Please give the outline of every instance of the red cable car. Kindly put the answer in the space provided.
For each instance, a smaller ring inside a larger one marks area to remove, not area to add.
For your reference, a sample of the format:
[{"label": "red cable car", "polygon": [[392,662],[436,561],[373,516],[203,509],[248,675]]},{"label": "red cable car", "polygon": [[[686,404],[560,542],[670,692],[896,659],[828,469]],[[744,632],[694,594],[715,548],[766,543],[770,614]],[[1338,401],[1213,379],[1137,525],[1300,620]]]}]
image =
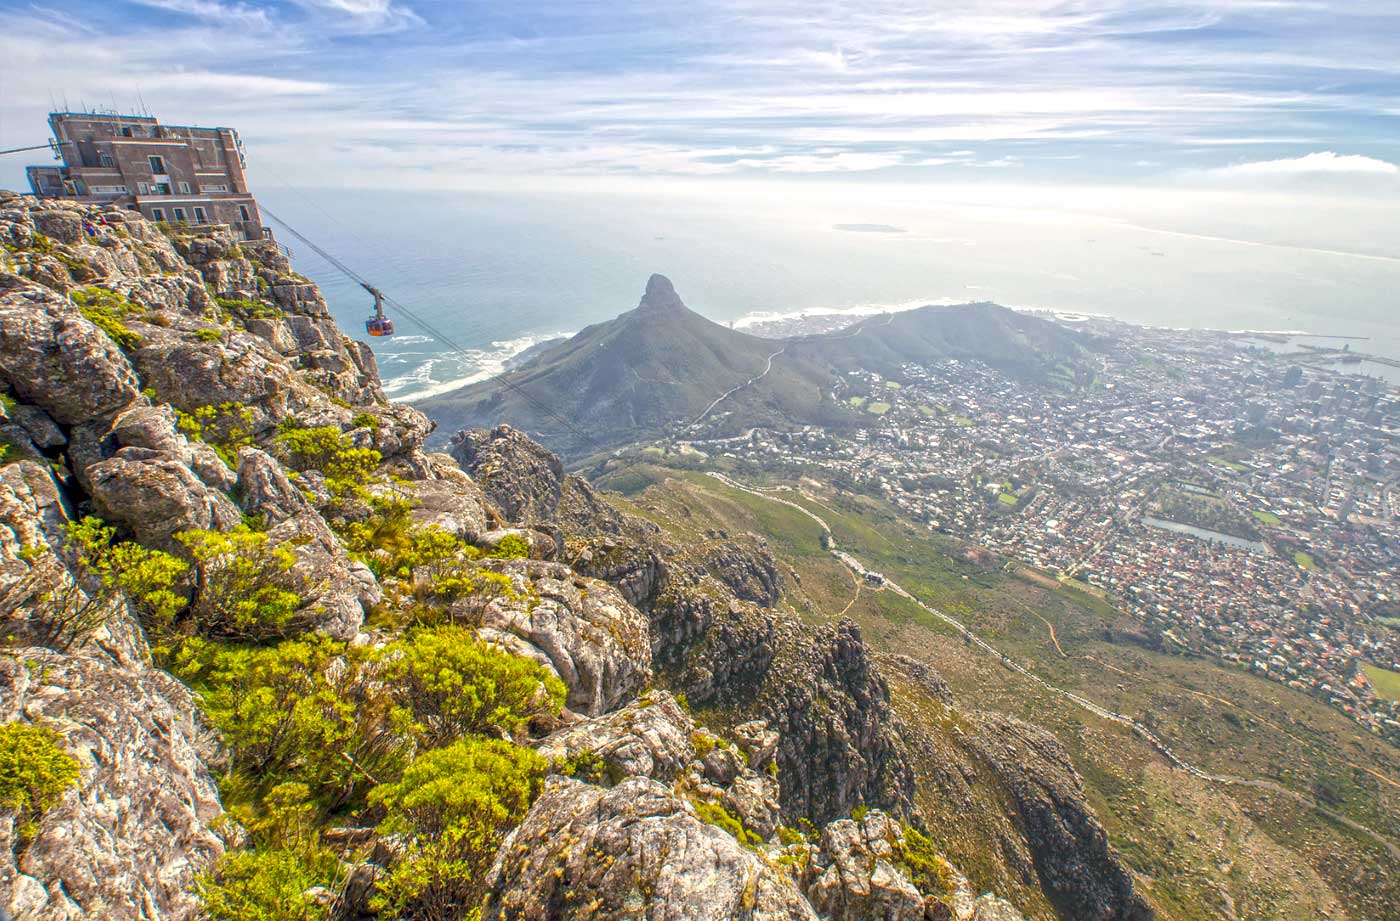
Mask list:
[{"label": "red cable car", "polygon": [[378,289],[365,284],[361,285],[375,297],[375,314],[366,320],[366,330],[369,336],[374,337],[392,336],[394,332],[394,326],[392,321],[384,316],[382,304],[384,295]]}]

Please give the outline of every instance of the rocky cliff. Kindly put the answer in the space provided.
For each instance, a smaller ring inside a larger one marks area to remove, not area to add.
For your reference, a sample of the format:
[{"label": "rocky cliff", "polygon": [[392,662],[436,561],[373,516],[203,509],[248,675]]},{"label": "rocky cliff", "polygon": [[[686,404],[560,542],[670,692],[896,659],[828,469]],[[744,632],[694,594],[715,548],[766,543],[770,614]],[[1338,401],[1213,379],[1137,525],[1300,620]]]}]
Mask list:
[{"label": "rocky cliff", "polygon": [[[273,242],[238,244],[219,231],[155,226],[128,212],[61,205],[0,192],[0,442],[0,730],[0,906],[16,919],[445,918],[532,918],[1017,919],[1010,904],[976,892],[921,831],[909,747],[883,675],[852,623],[813,628],[773,609],[782,580],[761,542],[716,533],[705,547],[679,547],[563,469],[556,457],[509,427],[458,433],[450,455],[424,452],[429,420],[383,398],[371,352],[338,331],[317,288],[296,274]],[[1073,769],[1033,731],[985,722],[985,756],[1011,776],[1024,746],[1061,779]],[[1028,779],[1020,819],[1073,845],[1097,832],[1053,797]],[[1132,896],[1128,878],[1066,894],[1064,917],[1118,917],[1110,903]]]}]

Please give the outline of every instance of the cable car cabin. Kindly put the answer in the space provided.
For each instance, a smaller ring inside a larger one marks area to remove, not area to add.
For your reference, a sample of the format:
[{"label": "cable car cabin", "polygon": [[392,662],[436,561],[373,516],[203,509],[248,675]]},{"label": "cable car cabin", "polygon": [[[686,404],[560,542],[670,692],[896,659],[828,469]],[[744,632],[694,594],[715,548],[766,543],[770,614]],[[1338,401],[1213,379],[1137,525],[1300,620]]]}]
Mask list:
[{"label": "cable car cabin", "polygon": [[374,337],[392,336],[394,332],[394,326],[392,321],[384,316],[383,307],[383,294],[376,288],[362,282],[362,287],[374,296],[375,304],[375,314],[366,320],[366,330],[369,336]]}]

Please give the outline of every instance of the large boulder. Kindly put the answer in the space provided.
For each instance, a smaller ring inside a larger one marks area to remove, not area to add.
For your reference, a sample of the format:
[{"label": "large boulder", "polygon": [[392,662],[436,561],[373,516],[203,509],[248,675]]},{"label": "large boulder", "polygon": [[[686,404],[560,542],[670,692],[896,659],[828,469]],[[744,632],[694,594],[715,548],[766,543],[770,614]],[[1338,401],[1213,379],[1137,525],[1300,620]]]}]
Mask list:
[{"label": "large boulder", "polygon": [[505,840],[489,878],[491,894],[483,914],[484,921],[548,918],[588,918],[594,921],[620,921],[645,918],[649,921],[816,921],[816,916],[790,879],[719,828],[700,821],[688,804],[661,783],[646,777],[632,777],[608,790],[553,776],[521,825]]},{"label": "large boulder", "polygon": [[480,615],[481,635],[517,653],[526,654],[552,669],[568,688],[566,707],[581,715],[594,716],[614,710],[631,698],[652,678],[651,656],[646,617],[625,601],[611,585],[577,575],[561,564],[532,560],[487,561],[487,566],[511,579],[513,594],[492,599]]},{"label": "large boulder", "polygon": [[692,736],[695,731],[695,724],[667,691],[653,691],[635,703],[607,715],[582,721],[552,733],[537,744],[537,752],[553,761],[562,761],[586,753],[594,754],[614,777],[643,776],[670,782],[686,768],[695,755]]},{"label": "large boulder", "polygon": [[426,460],[431,474],[429,478],[406,482],[402,487],[410,493],[413,503],[413,519],[420,524],[437,526],[468,541],[472,541],[492,528],[484,494],[450,456],[442,454],[428,454]]},{"label": "large boulder", "polygon": [[225,848],[208,827],[222,812],[216,783],[201,760],[194,717],[196,708],[189,691],[165,673],[149,668],[123,668],[102,657],[59,654],[47,649],[25,648],[0,659],[0,722],[20,720],[54,727],[82,769],[80,780],[40,820],[36,835],[25,845],[16,840],[13,815],[0,819],[0,904],[12,917],[28,919],[110,919],[114,921],[184,921],[198,916],[198,901],[191,890],[196,877],[211,868]]},{"label": "large boulder", "polygon": [[89,466],[85,474],[91,494],[94,512],[103,519],[122,526],[144,545],[169,550],[179,547],[173,536],[182,531],[197,529],[227,530],[241,521],[238,509],[226,495],[209,487],[181,460],[148,448],[121,448],[113,457]]},{"label": "large boulder", "polygon": [[0,293],[0,381],[23,402],[41,408],[59,425],[72,425],[95,417],[110,416],[138,398],[140,386],[132,367],[120,348],[70,302],[35,284]]}]

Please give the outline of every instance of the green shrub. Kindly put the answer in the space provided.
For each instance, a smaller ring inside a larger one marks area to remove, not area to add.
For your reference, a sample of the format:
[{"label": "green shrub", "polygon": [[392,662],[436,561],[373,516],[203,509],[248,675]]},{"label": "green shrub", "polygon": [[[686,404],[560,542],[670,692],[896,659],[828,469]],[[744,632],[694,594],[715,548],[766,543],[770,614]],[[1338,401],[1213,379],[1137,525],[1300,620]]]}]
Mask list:
[{"label": "green shrub", "polygon": [[206,328],[197,330],[196,335],[200,340],[212,342],[222,340],[224,333],[222,330],[215,328]]},{"label": "green shrub", "polygon": [[58,734],[46,727],[14,722],[0,725],[0,811],[15,815],[19,839],[28,840],[37,832],[38,819],[55,804],[66,789],[77,782],[80,770],[78,761],[60,748]]},{"label": "green shrub", "polygon": [[755,849],[763,843],[762,838],[756,833],[748,829],[740,818],[731,812],[719,802],[695,800],[691,802],[698,818],[705,823],[713,825],[733,836],[740,844],[749,849]]},{"label": "green shrub", "polygon": [[488,558],[506,559],[529,558],[531,550],[529,541],[521,535],[515,534],[508,534],[503,536],[491,550],[485,554]]},{"label": "green shrub", "polygon": [[[253,409],[238,401],[226,401],[220,404],[201,406],[188,414],[176,408],[177,428],[189,438],[202,441],[213,447],[223,461],[233,469],[237,469],[239,448],[253,444],[252,426],[255,419]],[[216,339],[219,331],[205,330],[216,333]]]},{"label": "green shrub", "polygon": [[226,532],[199,530],[180,532],[174,536],[187,550],[193,561],[195,590],[190,609],[194,629],[201,635],[237,639],[267,640],[289,635],[305,624],[297,624],[297,613],[304,601],[291,587],[290,571],[296,561],[294,553],[285,547],[272,545],[267,535],[241,524]]},{"label": "green shrub", "polygon": [[382,458],[377,450],[370,448],[359,448],[336,426],[304,428],[286,424],[276,439],[288,449],[293,465],[300,470],[319,470],[326,478],[327,486],[333,494],[352,493],[371,480]]},{"label": "green shrub", "polygon": [[87,516],[67,526],[68,548],[84,569],[95,576],[106,590],[118,592],[135,609],[143,624],[156,638],[170,633],[178,613],[186,606],[186,599],[177,591],[189,568],[189,564],[172,555],[131,542],[112,543],[116,531],[98,518]]},{"label": "green shrub", "polygon": [[313,635],[267,647],[235,646],[196,639],[184,645],[172,669],[198,692],[206,718],[221,734],[231,753],[233,773],[229,800],[261,803],[262,792],[287,782],[305,783],[329,808],[349,802],[361,780],[396,770],[401,761],[402,744],[388,717],[388,703],[363,692],[360,680],[361,662],[355,654],[323,636]]},{"label": "green shrub", "polygon": [[932,840],[914,828],[905,826],[903,843],[897,848],[896,859],[902,866],[911,882],[926,896],[945,897],[953,892],[953,871],[945,858],[936,849]]},{"label": "green shrub", "polygon": [[369,428],[374,429],[378,427],[378,418],[371,413],[366,412],[362,412],[355,415],[351,421],[352,428]]},{"label": "green shrub", "polygon": [[275,319],[284,316],[284,312],[275,306],[256,300],[221,297],[215,296],[214,301],[225,313],[244,319]]},{"label": "green shrub", "polygon": [[317,921],[329,917],[329,910],[303,895],[311,887],[335,885],[335,860],[328,851],[313,857],[288,849],[268,849],[232,853],[225,856],[213,873],[204,876],[195,885],[203,903],[202,917],[212,921]]},{"label": "green shrub", "polygon": [[90,286],[71,293],[70,297],[79,308],[83,316],[99,328],[120,347],[129,349],[140,345],[141,337],[127,328],[122,320],[139,308],[120,293]]},{"label": "green shrub", "polygon": [[370,795],[371,802],[385,810],[386,817],[379,827],[380,834],[402,836],[408,850],[382,881],[372,905],[381,917],[404,919],[476,919],[486,892],[487,872],[505,835],[524,817],[539,790],[548,765],[537,753],[503,741],[470,738],[418,756],[396,783],[380,785]]},{"label": "green shrub", "polygon": [[560,713],[567,691],[558,678],[534,661],[505,653],[478,639],[464,627],[446,626],[411,631],[406,638],[385,647],[383,676],[429,748],[472,734],[515,735],[535,715]]}]

